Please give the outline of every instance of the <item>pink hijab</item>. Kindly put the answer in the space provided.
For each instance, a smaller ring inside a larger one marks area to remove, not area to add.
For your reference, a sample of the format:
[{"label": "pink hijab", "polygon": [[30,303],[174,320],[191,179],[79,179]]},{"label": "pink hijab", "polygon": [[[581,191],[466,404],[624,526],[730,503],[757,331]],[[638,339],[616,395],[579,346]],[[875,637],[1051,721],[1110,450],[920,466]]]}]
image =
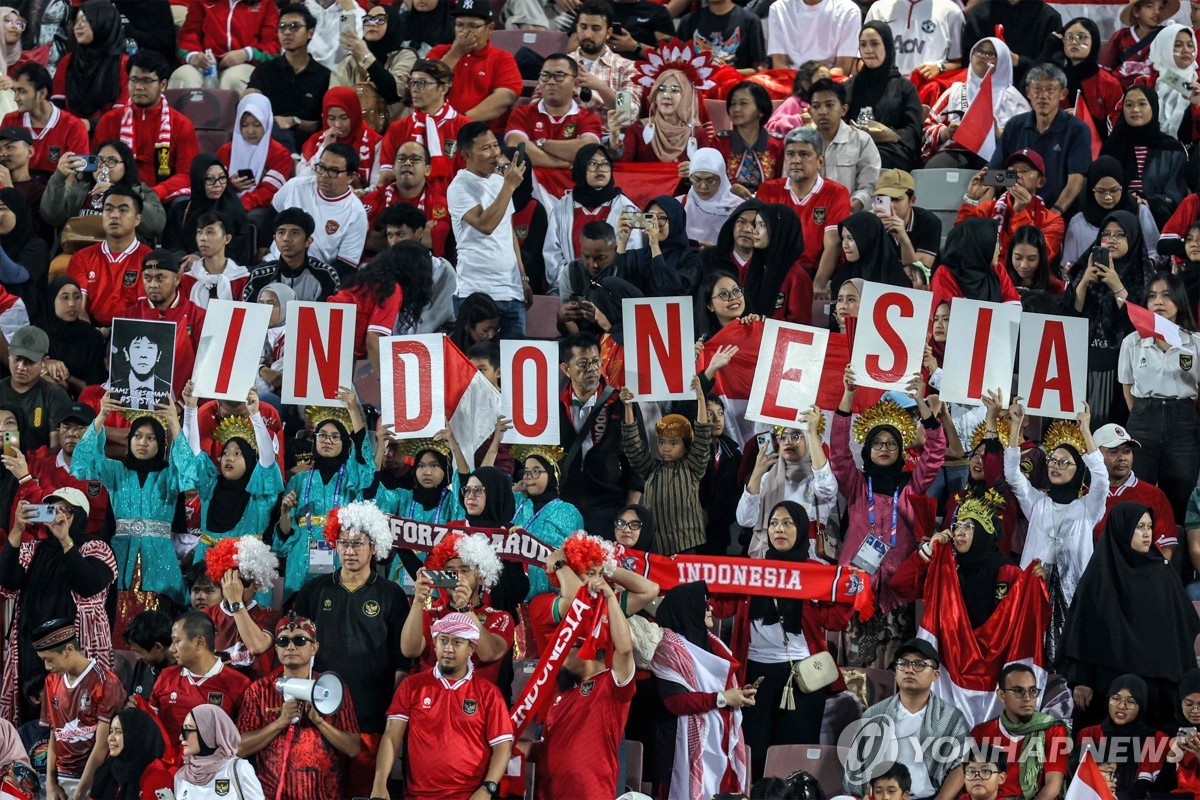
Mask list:
[{"label": "pink hijab", "polygon": [[202,749],[212,749],[208,755],[183,755],[183,767],[178,772],[178,778],[195,786],[206,786],[228,762],[236,758],[241,736],[239,730],[224,710],[215,705],[203,704],[192,709],[191,714],[198,730],[198,735]]}]

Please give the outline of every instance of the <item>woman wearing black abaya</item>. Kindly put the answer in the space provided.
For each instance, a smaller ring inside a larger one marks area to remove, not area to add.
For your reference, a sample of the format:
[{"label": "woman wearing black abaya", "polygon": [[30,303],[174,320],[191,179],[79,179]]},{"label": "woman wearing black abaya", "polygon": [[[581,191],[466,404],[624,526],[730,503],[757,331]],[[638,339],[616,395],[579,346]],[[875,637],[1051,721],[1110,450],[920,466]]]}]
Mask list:
[{"label": "woman wearing black abaya", "polygon": [[128,99],[125,64],[127,60],[124,28],[119,10],[106,0],[90,0],[78,7],[74,21],[69,51],[58,65],[55,77],[55,94],[64,93],[66,110],[88,122],[92,131],[99,117],[116,104]]},{"label": "woman wearing black abaya", "polygon": [[907,288],[912,288],[912,282],[901,264],[899,247],[888,233],[877,216],[870,212],[854,212],[837,225],[845,263],[835,272],[831,285],[831,293],[835,298],[840,285],[850,279],[858,278],[868,281]]},{"label": "woman wearing black abaya", "polygon": [[864,24],[859,37],[860,56],[864,65],[847,84],[849,106],[845,121],[854,125],[870,120],[865,127],[878,148],[883,169],[912,170],[920,153],[922,130],[925,114],[915,87],[896,67],[894,37],[889,25],[881,21],[871,21]]},{"label": "woman wearing black abaya", "polygon": [[1185,179],[1188,156],[1182,144],[1160,128],[1159,96],[1155,90],[1136,84],[1125,91],[1122,103],[1122,113],[1101,150],[1102,155],[1112,155],[1127,171],[1127,181],[1122,185],[1130,195],[1145,199],[1158,225],[1163,226],[1188,192]]},{"label": "woman wearing black abaya", "polygon": [[163,235],[163,247],[181,255],[194,254],[197,248],[196,237],[199,217],[209,213],[218,213],[224,222],[227,234],[233,237],[226,249],[227,257],[243,267],[249,265],[253,244],[249,235],[250,225],[245,208],[228,179],[228,170],[216,156],[210,153],[200,153],[190,164],[191,195],[187,203],[177,203],[170,207]]},{"label": "woman wearing black abaya", "polygon": [[0,246],[9,257],[28,271],[29,279],[22,283],[5,285],[8,290],[23,300],[31,321],[41,320],[46,311],[46,277],[50,261],[49,246],[46,240],[41,237],[35,227],[35,216],[22,192],[14,188],[0,188]]},{"label": "woman wearing black abaya", "polygon": [[414,0],[407,12],[401,16],[399,25],[400,39],[403,45],[416,50],[419,58],[424,58],[432,47],[441,44],[451,44],[455,38],[454,21],[450,14],[450,0]]},{"label": "woman wearing black abaya", "polygon": [[103,383],[108,377],[107,363],[108,349],[103,337],[95,327],[79,317],[83,307],[83,295],[76,280],[67,276],[61,276],[50,284],[48,293],[49,305],[45,326],[50,345],[47,357],[64,365],[69,375],[64,387],[74,398],[88,385]]},{"label": "woman wearing black abaya", "polygon": [[1131,502],[1119,502],[1110,511],[1104,531],[1077,588],[1068,612],[1062,642],[1065,675],[1073,688],[1085,721],[1094,721],[1103,714],[1100,691],[1119,674],[1130,672],[1142,677],[1151,687],[1151,697],[1141,708],[1144,720],[1153,725],[1167,724],[1174,719],[1177,685],[1185,672],[1195,666],[1194,642],[1200,633],[1200,622],[1178,575],[1153,544],[1153,514],[1147,506]]},{"label": "woman wearing black abaya", "polygon": [[934,308],[957,297],[989,302],[1020,302],[1020,297],[1004,266],[998,262],[999,249],[998,224],[994,219],[972,218],[963,221],[951,228],[940,255],[941,267],[935,270],[930,286]]},{"label": "woman wearing black abaya", "polygon": [[106,800],[148,800],[159,797],[159,790],[173,790],[173,771],[163,759],[165,744],[162,731],[153,717],[139,708],[125,708],[118,712],[110,727],[110,755],[97,771],[91,797]]},{"label": "woman wearing black abaya", "polygon": [[811,322],[813,287],[809,273],[796,263],[796,256],[803,251],[803,234],[799,219],[792,208],[784,204],[770,203],[758,209],[758,217],[764,227],[757,231],[753,254],[745,278],[745,297],[747,313],[802,324]]}]

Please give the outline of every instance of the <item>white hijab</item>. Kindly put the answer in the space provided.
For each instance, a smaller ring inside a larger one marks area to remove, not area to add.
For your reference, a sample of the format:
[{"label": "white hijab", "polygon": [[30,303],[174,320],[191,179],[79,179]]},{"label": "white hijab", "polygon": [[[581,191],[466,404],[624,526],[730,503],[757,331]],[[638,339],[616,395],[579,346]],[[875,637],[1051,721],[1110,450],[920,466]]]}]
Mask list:
[{"label": "white hijab", "polygon": [[1189,98],[1169,87],[1163,80],[1164,76],[1174,73],[1190,83],[1197,80],[1197,67],[1195,62],[1186,70],[1179,69],[1175,63],[1173,49],[1176,36],[1183,30],[1195,37],[1193,29],[1178,23],[1165,25],[1151,44],[1149,58],[1159,77],[1156,87],[1159,100],[1159,123],[1162,131],[1172,137],[1177,137],[1178,131],[1189,104]]},{"label": "white hijab", "polygon": [[[270,147],[273,122],[273,110],[269,99],[264,94],[247,94],[242,97],[237,106],[230,159],[229,173],[234,176],[239,170],[248,169],[253,172],[255,183],[248,191],[253,190],[263,179],[267,157]],[[257,145],[250,145],[243,137],[241,131],[241,119],[246,112],[250,114],[264,127],[264,133]]]},{"label": "white hijab", "polygon": [[693,188],[689,190],[684,202],[687,221],[686,232],[689,239],[700,242],[715,243],[720,230],[734,208],[741,204],[742,199],[732,193],[724,159],[720,152],[713,148],[698,148],[690,160],[690,175],[702,172],[718,175],[720,182],[718,189],[709,201],[702,199]]},{"label": "white hijab", "polygon": [[[996,65],[993,71],[991,87],[993,102],[993,112],[999,109],[1003,93],[1008,88],[1012,86],[1013,76],[1013,68],[1010,49],[1003,41],[994,37],[987,37],[979,41],[975,47],[985,42],[991,43],[995,50],[997,55]],[[966,92],[968,103],[972,103],[978,93],[983,79],[975,74],[969,63],[968,59]]]}]

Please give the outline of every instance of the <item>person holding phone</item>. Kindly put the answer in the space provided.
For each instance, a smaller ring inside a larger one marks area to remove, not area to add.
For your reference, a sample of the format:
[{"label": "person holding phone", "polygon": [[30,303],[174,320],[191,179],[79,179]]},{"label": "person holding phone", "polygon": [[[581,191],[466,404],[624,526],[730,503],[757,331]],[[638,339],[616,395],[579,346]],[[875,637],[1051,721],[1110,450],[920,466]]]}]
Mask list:
[{"label": "person holding phone", "polygon": [[1180,680],[1178,690],[1180,715],[1183,721],[1171,743],[1171,748],[1167,756],[1167,762],[1176,765],[1176,780],[1175,791],[1180,794],[1200,794],[1200,703],[1200,669],[1194,668],[1185,673]]},{"label": "person holding phone", "polygon": [[[994,171],[987,168],[982,169],[971,178],[957,216],[956,225],[973,218],[999,219],[1000,264],[1006,259],[1010,241],[1016,230],[1025,225],[1033,225],[1041,229],[1046,240],[1049,259],[1055,261],[1061,251],[1066,228],[1062,214],[1047,207],[1037,192],[1045,185],[1046,166],[1042,155],[1034,149],[1026,148],[1012,154],[1004,162],[1004,169],[1015,174],[1015,181],[1002,191],[986,184],[987,179]],[[1004,182],[1012,179],[1010,174]]]}]

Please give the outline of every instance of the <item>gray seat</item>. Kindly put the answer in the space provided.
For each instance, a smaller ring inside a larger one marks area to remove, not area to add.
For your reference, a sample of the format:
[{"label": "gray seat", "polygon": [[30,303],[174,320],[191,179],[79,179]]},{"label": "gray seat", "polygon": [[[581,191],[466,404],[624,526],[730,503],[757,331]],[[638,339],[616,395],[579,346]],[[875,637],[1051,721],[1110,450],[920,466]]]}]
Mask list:
[{"label": "gray seat", "polygon": [[[962,169],[920,169],[912,172],[916,188],[916,202],[919,207],[935,212],[951,212],[956,213],[960,206],[970,179],[975,175],[975,171]],[[945,227],[947,219],[939,213]],[[948,221],[953,222],[953,217]]]}]

